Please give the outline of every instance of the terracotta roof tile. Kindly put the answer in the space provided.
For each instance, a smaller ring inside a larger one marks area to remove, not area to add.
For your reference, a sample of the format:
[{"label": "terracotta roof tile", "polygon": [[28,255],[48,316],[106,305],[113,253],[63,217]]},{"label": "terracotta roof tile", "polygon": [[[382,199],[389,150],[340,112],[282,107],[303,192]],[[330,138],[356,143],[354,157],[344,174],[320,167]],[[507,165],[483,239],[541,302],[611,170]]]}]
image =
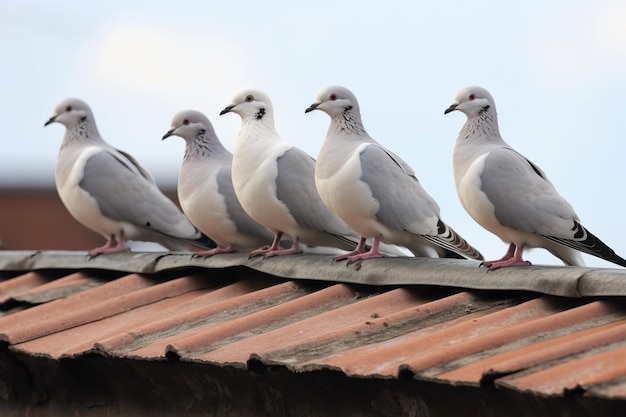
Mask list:
[{"label": "terracotta roof tile", "polygon": [[33,289],[38,292],[39,287],[44,285],[52,281],[63,274],[58,274],[46,273],[39,271],[32,271],[0,282],[0,303],[5,303],[10,299],[15,299],[28,292]]},{"label": "terracotta roof tile", "polygon": [[547,395],[561,395],[565,392],[589,385],[599,384],[617,380],[626,377],[626,341],[623,340],[613,345],[605,346],[605,350],[598,353],[587,353],[583,356],[534,372],[530,372],[517,376],[503,378],[499,383],[500,385],[514,388],[523,391],[532,391]]},{"label": "terracotta roof tile", "polygon": [[[616,280],[623,272],[560,268],[513,268],[502,273],[478,274],[474,264],[442,261],[440,265],[417,259],[412,264],[404,260],[376,260],[360,263],[360,269],[330,263],[326,257],[316,256],[248,261],[239,256],[219,256],[203,261],[177,255],[124,254],[86,264],[83,256],[75,255],[76,267],[71,268],[72,253],[44,254],[44,261],[29,253],[24,271],[17,271],[21,254],[11,253],[6,261],[0,252],[0,264],[10,265],[0,280],[0,339],[9,344],[11,349],[29,355],[71,359],[91,352],[133,360],[177,360],[247,368],[254,362],[283,366],[296,373],[329,368],[355,377],[414,378],[457,385],[494,385],[500,388],[544,395],[561,395],[578,391],[604,398],[626,398],[626,305],[623,291]],[[537,286],[534,291],[510,291],[515,274],[520,281],[534,276]],[[463,270],[480,281],[473,289],[467,288]],[[562,270],[568,278],[556,284],[548,281]],[[504,277],[505,289],[499,289],[497,277]],[[541,293],[543,285],[559,296]],[[55,255],[60,257],[58,269],[53,268]],[[447,285],[440,282],[447,269]],[[573,273],[579,274],[578,283],[572,282]],[[583,294],[605,294],[600,299]],[[39,263],[44,269],[28,270]],[[298,269],[299,259],[304,269]]]},{"label": "terracotta roof tile", "polygon": [[[509,344],[504,351],[496,352],[447,372],[438,374],[437,378],[477,384],[484,380],[493,379],[559,359],[568,357],[605,345],[626,340],[626,320],[613,321],[606,324],[601,324],[595,320],[581,322],[590,327],[583,330],[576,331],[560,336],[545,339],[550,336],[538,332],[536,337],[524,340],[525,344]],[[571,326],[552,334],[560,334],[573,328]],[[605,320],[611,320],[610,314]]]},{"label": "terracotta roof tile", "polygon": [[[586,325],[599,325],[607,321],[616,320],[613,315],[615,311],[608,303],[596,302],[571,308],[561,311],[553,311],[547,310],[548,314],[544,316],[527,317],[518,322],[507,323],[480,335],[475,333],[473,337],[467,337],[465,341],[458,343],[451,347],[446,348],[444,352],[440,350],[429,358],[424,358],[417,361],[422,367],[427,365],[431,368],[435,365],[443,363],[450,363],[456,367],[454,355],[458,355],[456,359],[466,359],[475,354],[488,351],[505,346],[513,346],[518,350],[520,343],[535,343],[539,337],[553,337],[561,333],[582,328]],[[504,310],[499,314],[515,313],[519,309],[532,309],[528,302],[512,308]],[[439,373],[439,369],[431,369],[425,374],[430,375]],[[487,317],[477,319],[475,323],[486,319],[497,314],[493,314]],[[409,366],[414,367],[416,362],[409,362]]]},{"label": "terracotta roof tile", "polygon": [[[319,292],[305,303],[293,303],[294,308],[301,304],[309,309],[297,312],[290,320],[285,320],[281,325],[267,331],[234,340],[229,344],[199,355],[198,359],[213,362],[221,362],[245,364],[250,357],[250,352],[269,361],[292,364],[312,355],[318,355],[330,346],[339,343],[345,348],[356,337],[368,337],[363,333],[372,329],[373,316],[381,319],[394,314],[398,310],[417,305],[423,302],[420,297],[405,291],[394,290],[382,294],[362,292],[351,286],[338,284]],[[322,300],[338,292],[344,295],[341,301],[332,298],[318,305],[317,300]],[[283,342],[276,343],[277,339]],[[294,359],[294,354],[298,359]]]}]

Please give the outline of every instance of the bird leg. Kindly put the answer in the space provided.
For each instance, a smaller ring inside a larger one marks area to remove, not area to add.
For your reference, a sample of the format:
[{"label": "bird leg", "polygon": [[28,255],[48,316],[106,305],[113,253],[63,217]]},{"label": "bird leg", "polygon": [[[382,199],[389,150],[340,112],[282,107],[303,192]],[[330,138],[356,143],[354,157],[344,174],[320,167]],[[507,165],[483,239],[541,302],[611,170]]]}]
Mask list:
[{"label": "bird leg", "polygon": [[116,243],[114,237],[114,235],[111,235],[104,245],[90,250],[88,253],[90,257],[92,257],[105,252],[102,252],[110,249],[114,247]]},{"label": "bird leg", "polygon": [[230,253],[235,252],[235,249],[233,245],[229,243],[227,246],[223,247],[219,246],[215,248],[208,250],[200,250],[194,251],[193,257],[205,257],[212,256],[216,254],[225,253]]},{"label": "bird leg", "polygon": [[271,250],[265,253],[266,257],[286,255],[300,253],[301,251],[299,248],[299,237],[295,237],[293,240],[292,246],[290,248],[286,249],[277,249]]},{"label": "bird leg", "polygon": [[125,251],[129,251],[129,249],[126,245],[124,237],[124,233],[121,229],[118,239],[115,235],[111,235],[107,241],[103,246],[92,249],[88,253],[90,257],[94,257],[100,254],[112,253]]},{"label": "bird leg", "polygon": [[488,261],[484,261],[479,265],[482,266],[490,267],[493,265],[492,264],[501,262],[506,261],[514,257],[515,249],[516,248],[515,244],[511,243],[509,246],[507,251],[505,255],[501,258],[496,260]]},{"label": "bird leg", "polygon": [[531,265],[531,262],[522,260],[522,256],[524,247],[523,245],[517,246],[511,242],[506,254],[500,259],[492,261],[486,261],[481,264],[489,268],[489,270],[493,270],[505,267],[514,266],[527,266]]},{"label": "bird leg", "polygon": [[379,247],[381,239],[379,236],[374,237],[374,241],[370,250],[366,252],[353,255],[348,257],[348,263],[352,263],[359,260],[384,257],[384,255],[379,251]]},{"label": "bird leg", "polygon": [[359,254],[363,254],[365,251],[365,245],[366,239],[365,237],[361,237],[359,242],[357,246],[353,251],[345,253],[345,254],[338,255],[334,257],[334,261],[339,261],[344,259],[348,259],[352,256],[358,255]]},{"label": "bird leg", "polygon": [[261,248],[253,251],[249,254],[249,258],[264,255],[272,251],[276,251],[279,247],[280,241],[281,238],[283,233],[282,232],[278,232],[274,234],[274,239],[272,243],[269,247],[267,246]]}]

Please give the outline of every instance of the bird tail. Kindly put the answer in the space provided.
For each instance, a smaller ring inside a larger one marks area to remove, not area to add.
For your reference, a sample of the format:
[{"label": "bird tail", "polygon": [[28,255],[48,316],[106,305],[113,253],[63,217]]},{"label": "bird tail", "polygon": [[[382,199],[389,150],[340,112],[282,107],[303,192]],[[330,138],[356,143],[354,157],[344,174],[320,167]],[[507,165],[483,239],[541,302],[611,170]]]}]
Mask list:
[{"label": "bird tail", "polygon": [[155,240],[170,250],[177,251],[184,251],[189,249],[189,246],[193,246],[202,249],[206,250],[215,248],[217,245],[214,241],[198,230],[196,234],[193,238],[185,238],[171,235],[160,232],[153,229],[148,229],[156,234]]},{"label": "bird tail", "polygon": [[598,238],[586,229],[579,223],[574,220],[574,227],[571,229],[574,233],[574,238],[570,239],[541,235],[549,240],[564,246],[589,254],[624,267],[626,267],[626,260],[615,253],[614,251]]},{"label": "bird tail", "polygon": [[196,239],[184,239],[185,242],[193,246],[203,249],[212,249],[216,247],[217,247],[217,245],[215,241],[214,241],[203,233],[199,232],[200,233],[200,237]]},{"label": "bird tail", "polygon": [[359,242],[360,238],[358,236],[352,237],[326,232],[329,237],[331,237],[332,241],[329,245],[339,248],[343,250],[354,250],[357,246]]},{"label": "bird tail", "polygon": [[439,220],[438,223],[438,235],[420,235],[425,239],[449,252],[451,252],[459,256],[447,256],[452,254],[446,253],[445,257],[457,257],[473,259],[483,261],[484,259],[483,255],[447,225],[443,221]]}]

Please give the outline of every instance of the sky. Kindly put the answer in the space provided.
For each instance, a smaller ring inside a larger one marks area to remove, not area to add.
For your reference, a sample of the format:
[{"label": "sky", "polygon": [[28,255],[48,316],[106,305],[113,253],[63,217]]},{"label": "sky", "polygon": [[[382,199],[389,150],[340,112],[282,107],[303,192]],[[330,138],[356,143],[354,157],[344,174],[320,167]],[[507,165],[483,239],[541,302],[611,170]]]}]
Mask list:
[{"label": "sky", "polygon": [[[100,133],[111,145],[131,153],[153,174],[161,188],[174,188],[184,149],[183,139],[161,140],[176,112],[186,109],[200,110],[208,116],[225,146],[232,151],[241,119],[233,114],[218,116],[237,90],[248,86],[266,91],[273,100],[277,130],[282,137],[316,158],[330,122],[324,112],[303,113],[323,86],[342,84],[358,96],[365,127],[373,138],[403,158],[415,170],[424,188],[439,202],[442,218],[489,259],[502,257],[507,245],[475,223],[464,211],[456,195],[452,171],[452,152],[457,135],[466,119],[460,111],[443,116],[459,88],[470,84],[487,88],[495,98],[502,135],[508,143],[541,167],[577,212],[585,226],[625,258],[626,254],[623,188],[626,166],[623,154],[626,124],[623,114],[626,86],[626,4],[622,0],[501,2],[488,0],[427,2],[317,0],[313,2],[273,1],[95,1],[86,6],[73,1],[0,1],[0,93],[3,97],[0,118],[4,131],[0,156],[0,187],[31,186],[54,186],[54,164],[64,131],[63,125],[42,126],[62,98],[75,97],[85,100],[93,110]],[[525,256],[534,263],[559,265],[561,261],[538,248]],[[584,256],[589,266],[613,267],[610,263]]]}]

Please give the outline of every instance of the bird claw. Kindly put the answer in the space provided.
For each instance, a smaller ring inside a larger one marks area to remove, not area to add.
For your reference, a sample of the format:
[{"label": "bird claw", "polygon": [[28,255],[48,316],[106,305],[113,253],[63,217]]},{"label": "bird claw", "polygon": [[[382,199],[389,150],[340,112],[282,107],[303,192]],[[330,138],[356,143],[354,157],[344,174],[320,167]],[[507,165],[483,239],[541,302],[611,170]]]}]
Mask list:
[{"label": "bird claw", "polygon": [[290,248],[288,249],[283,249],[273,250],[266,253],[265,252],[265,257],[283,256],[285,255],[298,254],[302,253],[302,250]]},{"label": "bird claw", "polygon": [[192,258],[200,257],[204,258],[218,254],[225,253],[230,253],[235,252],[234,246],[230,245],[226,247],[221,247],[219,246],[215,248],[208,250],[203,250],[197,251],[193,253]]},{"label": "bird claw", "polygon": [[493,262],[488,265],[484,265],[488,267],[488,271],[493,271],[504,267],[519,266],[530,266],[533,264],[529,261],[524,261],[513,258],[508,260],[499,262]]},{"label": "bird claw", "polygon": [[96,248],[89,251],[88,254],[89,259],[92,259],[102,254],[116,253],[123,252],[130,252],[130,248],[125,247],[121,249],[117,248],[102,249],[104,248]]}]

